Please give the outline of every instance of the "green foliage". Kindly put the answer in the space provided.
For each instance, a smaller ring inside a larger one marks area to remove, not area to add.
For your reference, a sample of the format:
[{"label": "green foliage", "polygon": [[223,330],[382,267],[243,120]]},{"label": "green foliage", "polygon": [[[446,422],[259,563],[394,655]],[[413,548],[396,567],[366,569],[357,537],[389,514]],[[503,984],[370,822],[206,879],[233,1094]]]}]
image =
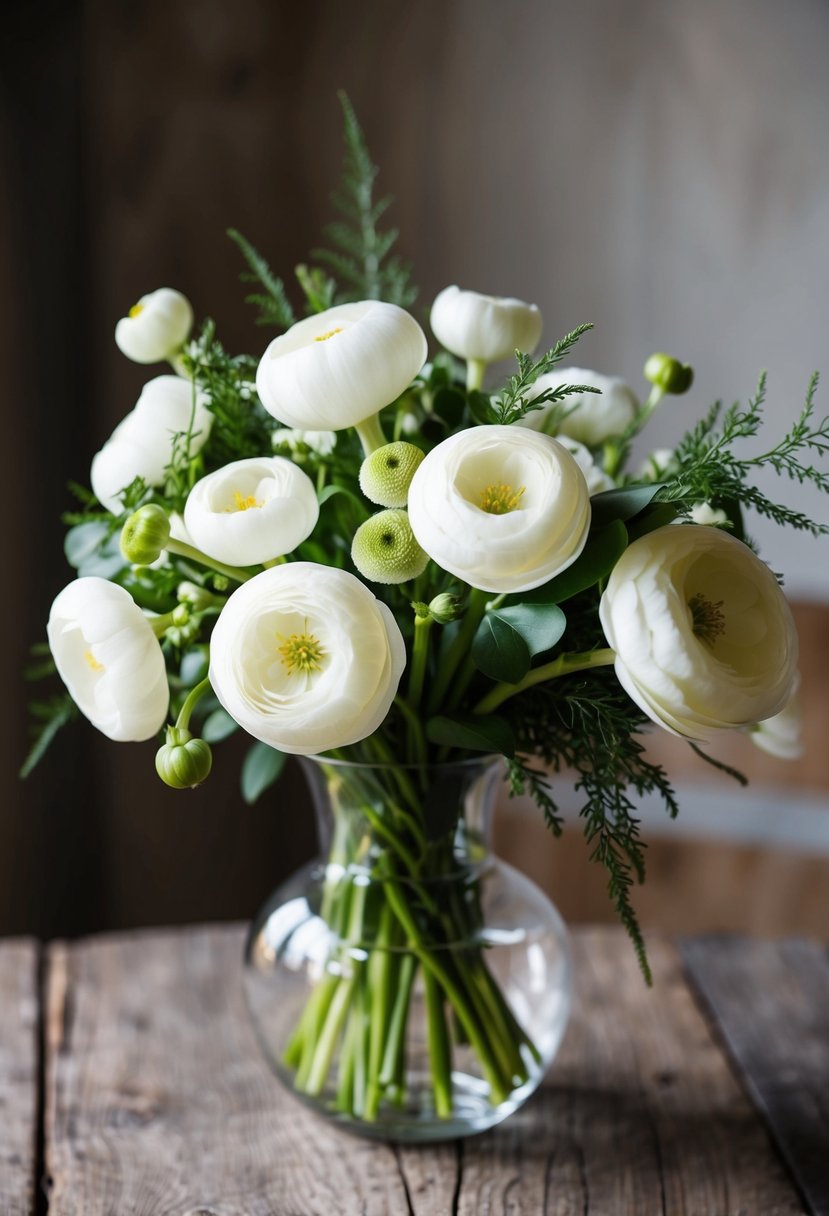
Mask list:
[{"label": "green foliage", "polygon": [[559,604],[598,584],[608,575],[628,544],[628,534],[624,523],[617,519],[608,525],[590,533],[586,546],[575,562],[564,571],[549,582],[531,591],[520,594],[522,604]]},{"label": "green foliage", "polygon": [[396,228],[381,232],[377,225],[392,201],[388,196],[374,202],[374,186],[378,170],[372,161],[361,129],[348,97],[342,91],[339,95],[343,113],[345,151],[342,181],[332,196],[333,206],[342,218],[326,226],[325,234],[332,248],[315,249],[312,256],[331,270],[340,286],[332,302],[339,303],[365,299],[376,299],[408,307],[414,302],[417,290],[410,285],[410,269],[397,258],[388,256],[398,237]]},{"label": "green foliage", "polygon": [[274,422],[261,405],[255,393],[256,360],[247,355],[229,356],[215,336],[215,324],[208,318],[195,342],[191,344],[184,359],[185,366],[193,376],[196,387],[205,394],[205,404],[214,417],[208,442],[199,454],[208,471],[235,460],[267,454],[271,451],[271,438]]},{"label": "green foliage", "polygon": [[522,679],[529,669],[532,657],[553,648],[564,633],[566,619],[562,610],[552,603],[530,604],[520,603],[491,610],[485,613],[472,644],[472,657],[479,670],[492,679],[501,682],[516,683]]},{"label": "green foliage", "polygon": [[517,755],[507,761],[510,797],[528,794],[542,811],[546,824],[555,836],[560,836],[563,830],[564,822],[557,805],[550,791],[549,778],[546,772],[533,767],[525,756]]},{"label": "green foliage", "polygon": [[824,457],[829,451],[829,416],[819,421],[814,417],[814,401],[819,377],[816,372],[810,379],[804,405],[796,422],[777,444],[759,455],[738,456],[732,448],[736,442],[756,436],[762,424],[767,376],[761,374],[755,395],[744,409],[737,402],[723,413],[719,403],[681,440],[674,452],[679,472],[660,492],[659,500],[684,504],[688,508],[698,502],[717,503],[725,499],[749,507],[780,524],[819,535],[829,532],[829,525],[813,521],[803,513],[776,502],[765,495],[752,481],[759,469],[770,467],[780,476],[785,476],[801,484],[808,483],[825,492],[829,492],[829,472],[816,468],[809,455]]},{"label": "green foliage", "polygon": [[287,759],[286,755],[262,742],[257,741],[249,749],[243,762],[241,774],[241,787],[243,798],[248,805],[254,804],[262,794],[275,783],[281,774]]},{"label": "green foliage", "polygon": [[239,275],[243,282],[259,283],[264,292],[254,292],[245,297],[245,302],[257,306],[259,313],[256,324],[285,330],[295,323],[296,318],[287,296],[283,280],[274,275],[268,263],[247,239],[235,229],[227,229],[227,234],[240,250],[249,270]]},{"label": "green foliage", "polygon": [[466,713],[440,714],[427,722],[426,733],[429,740],[440,745],[475,751],[492,752],[511,757],[515,754],[515,743],[512,730],[506,720],[496,715],[478,716]]},{"label": "green foliage", "polygon": [[33,743],[19,771],[20,778],[26,778],[33,770],[43,757],[52,741],[62,727],[79,716],[79,712],[68,692],[64,692],[42,701],[29,704],[29,711],[33,721],[30,727],[30,733],[33,737]]},{"label": "green foliage", "polygon": [[511,424],[521,420],[528,413],[542,408],[550,403],[564,402],[568,396],[586,392],[595,393],[599,391],[594,387],[582,385],[563,385],[557,388],[544,390],[532,399],[529,395],[537,379],[551,371],[562,360],[583,334],[592,328],[592,324],[588,323],[579,326],[561,339],[534,363],[530,355],[516,350],[518,370],[510,379],[506,387],[488,406],[486,420],[498,424]]}]

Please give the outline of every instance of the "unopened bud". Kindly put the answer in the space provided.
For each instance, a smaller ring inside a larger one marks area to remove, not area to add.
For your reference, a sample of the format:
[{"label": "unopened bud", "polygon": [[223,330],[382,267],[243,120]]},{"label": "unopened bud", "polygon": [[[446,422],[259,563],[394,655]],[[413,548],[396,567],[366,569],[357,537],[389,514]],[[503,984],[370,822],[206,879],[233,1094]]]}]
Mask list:
[{"label": "unopened bud", "polygon": [[170,534],[170,527],[168,515],[161,506],[154,504],[145,504],[132,514],[127,520],[122,529],[120,540],[121,551],[126,560],[136,565],[148,565],[157,560],[166,547]]},{"label": "unopened bud", "polygon": [[369,581],[385,584],[399,584],[412,580],[424,571],[429,559],[414,537],[406,511],[397,509],[379,512],[361,525],[355,534],[352,545],[351,557],[359,573]]},{"label": "unopened bud", "polygon": [[644,367],[644,376],[650,382],[667,393],[678,395],[687,391],[691,386],[694,375],[693,368],[664,353],[655,353],[648,358]]},{"label": "unopened bud", "polygon": [[204,587],[191,581],[184,581],[178,585],[176,593],[179,603],[188,605],[196,611],[201,611],[216,603],[216,597]]},{"label": "unopened bud", "polygon": [[409,487],[416,470],[424,458],[424,453],[416,446],[404,441],[397,441],[378,448],[364,460],[359,473],[359,481],[362,492],[372,503],[389,508],[401,508],[406,506]]},{"label": "unopened bud", "polygon": [[446,592],[438,595],[429,603],[429,611],[432,618],[440,624],[447,624],[457,619],[461,614],[461,607],[462,601],[456,596]]},{"label": "unopened bud", "polygon": [[193,737],[188,730],[176,727],[167,727],[166,742],[157,752],[155,762],[157,773],[168,786],[175,789],[193,788],[205,780],[211,771],[212,763],[212,754],[209,745],[202,739]]}]

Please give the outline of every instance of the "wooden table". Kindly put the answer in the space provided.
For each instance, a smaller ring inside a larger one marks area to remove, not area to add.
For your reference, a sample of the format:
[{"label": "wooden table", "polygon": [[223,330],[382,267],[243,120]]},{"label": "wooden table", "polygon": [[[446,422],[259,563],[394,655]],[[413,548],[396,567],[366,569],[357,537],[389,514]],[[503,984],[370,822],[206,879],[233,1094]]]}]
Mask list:
[{"label": "wooden table", "polygon": [[613,928],[575,931],[577,1003],[562,1049],[545,1084],[524,1109],[491,1133],[435,1148],[400,1148],[354,1138],[321,1122],[278,1086],[257,1052],[240,993],[241,927],[225,926],[105,936],[41,949],[34,942],[0,942],[0,1208],[2,1216],[44,1211],[60,1216],[340,1216],[478,1216],[497,1213],[698,1216],[829,1213],[829,967],[824,947],[806,941],[760,942],[738,939],[649,940],[656,987],[646,990],[624,936]]}]

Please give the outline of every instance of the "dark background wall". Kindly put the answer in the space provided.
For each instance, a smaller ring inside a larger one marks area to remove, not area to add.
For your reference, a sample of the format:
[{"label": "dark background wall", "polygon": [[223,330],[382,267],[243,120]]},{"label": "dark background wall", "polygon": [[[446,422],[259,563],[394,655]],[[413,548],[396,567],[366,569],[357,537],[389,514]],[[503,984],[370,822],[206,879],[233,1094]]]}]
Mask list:
[{"label": "dark background wall", "polygon": [[[416,3],[255,0],[89,1],[12,5],[3,29],[0,135],[0,333],[2,337],[3,641],[0,653],[4,716],[0,803],[0,933],[73,934],[106,927],[249,915],[273,884],[313,848],[307,803],[293,774],[262,804],[247,809],[236,793],[238,749],[221,749],[208,787],[183,796],[162,788],[153,773],[151,744],[119,748],[82,726],[69,730],[25,786],[15,776],[27,743],[21,670],[28,646],[41,637],[51,600],[70,575],[61,555],[67,480],[87,481],[90,457],[133,403],[148,373],[120,357],[112,340],[113,323],[140,294],[165,284],[186,292],[199,316],[212,315],[228,348],[260,351],[266,341],[242,303],[237,252],[223,234],[231,224],[245,232],[285,276],[319,239],[341,162],[337,88],[348,90],[382,171],[381,187],[395,194],[401,254],[417,262],[421,310],[447,282],[538,301],[549,338],[588,318],[598,323],[579,358],[638,383],[642,360],[653,349],[670,349],[698,365],[697,409],[718,394],[746,396],[760,367],[771,369],[775,411],[790,419],[812,366],[826,366],[827,228],[829,221],[829,11],[820,0],[742,0],[738,3],[589,0],[574,7],[537,0],[421,0]],[[821,604],[829,599],[828,552],[768,536],[772,564],[789,570],[792,594]],[[829,788],[826,759],[820,756],[800,779],[817,788]],[[660,443],[677,434],[676,418],[664,417],[656,430]]]}]

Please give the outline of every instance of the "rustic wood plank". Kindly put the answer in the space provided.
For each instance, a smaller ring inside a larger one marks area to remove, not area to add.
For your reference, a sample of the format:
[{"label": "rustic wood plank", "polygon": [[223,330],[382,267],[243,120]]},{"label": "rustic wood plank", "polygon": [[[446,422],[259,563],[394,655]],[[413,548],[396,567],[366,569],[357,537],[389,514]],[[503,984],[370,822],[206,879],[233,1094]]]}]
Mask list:
[{"label": "rustic wood plank", "polygon": [[244,1012],[240,989],[241,929],[219,928],[120,935],[52,947],[49,985],[46,1138],[51,1185],[50,1212],[62,1216],[141,1212],[143,1216],[350,1216],[357,1213],[421,1216],[484,1216],[497,1212],[555,1216],[586,1213],[687,1216],[782,1216],[805,1211],[759,1119],[686,985],[678,952],[663,939],[650,943],[657,986],[646,990],[624,936],[617,930],[577,931],[575,938],[579,1002],[558,1061],[541,1092],[503,1126],[461,1145],[406,1150],[353,1138],[319,1120],[279,1087],[262,1063]]},{"label": "rustic wood plank", "polygon": [[748,1090],[767,1121],[771,1131],[815,1216],[829,1215],[829,987],[829,962],[825,946],[809,941],[772,942],[719,937],[695,939],[682,943],[682,954],[691,977],[720,1028],[728,1048],[742,1071]]},{"label": "rustic wood plank", "polygon": [[635,1213],[640,1216],[735,1216],[745,1213],[781,1216],[804,1211],[757,1115],[733,1075],[685,983],[677,951],[663,939],[650,939],[649,952],[654,972],[654,989],[645,988],[628,944],[619,930],[577,930],[574,936],[578,1002],[560,1054],[545,1085],[526,1107],[497,1129],[464,1145],[458,1216],[483,1216],[497,1212],[574,1216],[584,1213]]},{"label": "rustic wood plank", "polygon": [[5,1216],[23,1216],[34,1211],[37,1143],[39,1027],[39,994],[38,971],[39,949],[36,943],[26,940],[0,941],[0,1211]]},{"label": "rustic wood plank", "polygon": [[107,1216],[141,1212],[142,1216],[330,1216],[334,1213],[380,1216],[409,1210],[394,1148],[357,1139],[327,1125],[284,1092],[263,1063],[243,1006],[240,971],[243,931],[236,927],[114,935],[51,948],[48,991],[46,1144],[51,1216]]}]

